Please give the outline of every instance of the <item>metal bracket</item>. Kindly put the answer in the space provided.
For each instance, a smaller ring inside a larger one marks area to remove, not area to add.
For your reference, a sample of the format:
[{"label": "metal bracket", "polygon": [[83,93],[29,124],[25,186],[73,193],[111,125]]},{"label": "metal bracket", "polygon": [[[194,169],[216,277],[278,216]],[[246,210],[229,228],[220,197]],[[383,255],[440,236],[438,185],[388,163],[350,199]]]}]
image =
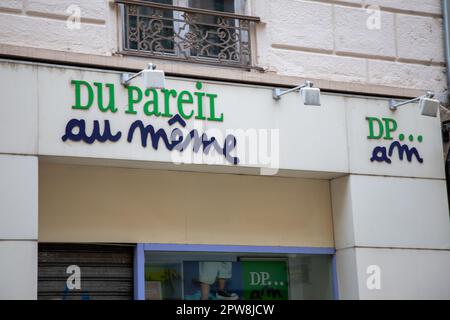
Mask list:
[{"label": "metal bracket", "polygon": [[416,102],[423,98],[424,97],[428,98],[432,98],[434,97],[434,93],[429,91],[423,96],[418,97],[413,99],[401,102],[395,101],[397,100],[391,99],[389,101],[389,107],[391,111],[395,111],[399,108],[398,107],[411,103]]},{"label": "metal bracket", "polygon": [[[125,86],[126,87],[128,86],[131,80],[137,77],[142,74],[143,70],[135,74],[126,73],[122,73],[121,76],[121,84]],[[152,63],[148,63],[147,68],[147,70],[155,70],[157,66]]]},{"label": "metal bracket", "polygon": [[303,88],[308,87],[313,87],[313,82],[309,81],[306,81],[305,84],[301,85],[291,89],[285,90],[283,90],[279,88],[274,88],[273,91],[273,99],[276,100],[280,100],[281,96],[291,92],[298,91]]}]

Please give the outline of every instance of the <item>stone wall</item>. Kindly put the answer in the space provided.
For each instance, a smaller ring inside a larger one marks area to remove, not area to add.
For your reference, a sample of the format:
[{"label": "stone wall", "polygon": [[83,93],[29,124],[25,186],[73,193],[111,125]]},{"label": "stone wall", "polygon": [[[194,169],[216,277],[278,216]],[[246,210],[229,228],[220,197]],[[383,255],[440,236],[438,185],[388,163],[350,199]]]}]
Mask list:
[{"label": "stone wall", "polygon": [[[442,18],[440,0],[264,0],[247,0],[247,14],[260,16],[262,21],[257,28],[257,43],[256,47],[257,65],[276,75],[307,78],[372,86],[376,85],[441,92],[446,90],[445,61]],[[48,49],[66,52],[111,56],[117,52],[120,39],[118,32],[119,18],[116,6],[107,0],[2,0],[0,4],[0,44]],[[67,19],[73,12],[69,7],[77,5],[81,13],[81,29],[74,29],[67,26]]]}]

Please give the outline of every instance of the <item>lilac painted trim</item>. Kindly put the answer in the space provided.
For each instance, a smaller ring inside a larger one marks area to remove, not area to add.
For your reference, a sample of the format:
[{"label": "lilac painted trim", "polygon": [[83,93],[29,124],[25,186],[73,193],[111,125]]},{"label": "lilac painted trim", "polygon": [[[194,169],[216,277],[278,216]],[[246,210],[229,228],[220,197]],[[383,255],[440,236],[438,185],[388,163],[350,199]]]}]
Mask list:
[{"label": "lilac painted trim", "polygon": [[137,244],[135,248],[135,252],[134,275],[134,300],[145,300],[145,273],[144,271],[145,265],[144,244]]},{"label": "lilac painted trim", "polygon": [[144,251],[156,251],[201,252],[216,252],[239,253],[269,253],[292,254],[311,254],[334,255],[335,251],[335,248],[319,247],[288,247],[266,246],[223,245],[214,245],[192,244],[143,244]]},{"label": "lilac painted trim", "polygon": [[339,295],[338,280],[337,271],[336,258],[336,254],[334,254],[332,258],[332,280],[333,292],[333,296],[335,300],[339,300]]}]

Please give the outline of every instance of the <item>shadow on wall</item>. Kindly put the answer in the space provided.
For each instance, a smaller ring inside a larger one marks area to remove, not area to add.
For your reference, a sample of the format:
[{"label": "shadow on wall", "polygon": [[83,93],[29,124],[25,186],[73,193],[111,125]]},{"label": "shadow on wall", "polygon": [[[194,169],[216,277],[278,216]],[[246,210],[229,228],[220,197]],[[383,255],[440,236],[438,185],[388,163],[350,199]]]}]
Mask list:
[{"label": "shadow on wall", "polygon": [[[445,133],[443,136],[443,153],[445,164],[446,175],[447,189],[447,193],[449,204],[450,207],[450,152],[449,154],[450,148],[450,133],[448,137],[445,137]],[[445,107],[441,107],[440,110],[440,116],[442,124],[443,126],[446,122],[450,124],[450,111],[448,103]]]}]

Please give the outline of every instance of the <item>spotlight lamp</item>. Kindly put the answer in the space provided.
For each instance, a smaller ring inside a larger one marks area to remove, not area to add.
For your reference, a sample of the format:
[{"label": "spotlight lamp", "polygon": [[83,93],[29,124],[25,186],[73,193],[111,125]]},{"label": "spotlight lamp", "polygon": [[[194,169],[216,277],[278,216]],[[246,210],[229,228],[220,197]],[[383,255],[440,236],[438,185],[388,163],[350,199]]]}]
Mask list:
[{"label": "spotlight lamp", "polygon": [[398,102],[392,99],[389,100],[389,107],[391,111],[396,111],[398,107],[415,102],[419,102],[420,114],[422,115],[432,117],[437,117],[438,109],[439,111],[440,102],[438,99],[434,99],[434,92],[427,92],[425,95],[409,100],[401,102]]},{"label": "spotlight lamp", "polygon": [[319,106],[321,105],[320,100],[320,88],[313,88],[313,83],[310,81],[306,81],[305,84],[296,87],[291,89],[285,90],[278,88],[273,89],[273,99],[278,101],[282,96],[291,92],[299,91],[303,99],[304,105]]},{"label": "spotlight lamp", "polygon": [[156,65],[149,63],[146,69],[142,70],[137,73],[132,75],[127,73],[121,73],[121,84],[125,86],[125,87],[129,85],[131,80],[137,77],[142,75],[142,83],[145,88],[153,88],[160,89],[165,88],[165,76],[164,71],[160,70],[156,70]]}]

